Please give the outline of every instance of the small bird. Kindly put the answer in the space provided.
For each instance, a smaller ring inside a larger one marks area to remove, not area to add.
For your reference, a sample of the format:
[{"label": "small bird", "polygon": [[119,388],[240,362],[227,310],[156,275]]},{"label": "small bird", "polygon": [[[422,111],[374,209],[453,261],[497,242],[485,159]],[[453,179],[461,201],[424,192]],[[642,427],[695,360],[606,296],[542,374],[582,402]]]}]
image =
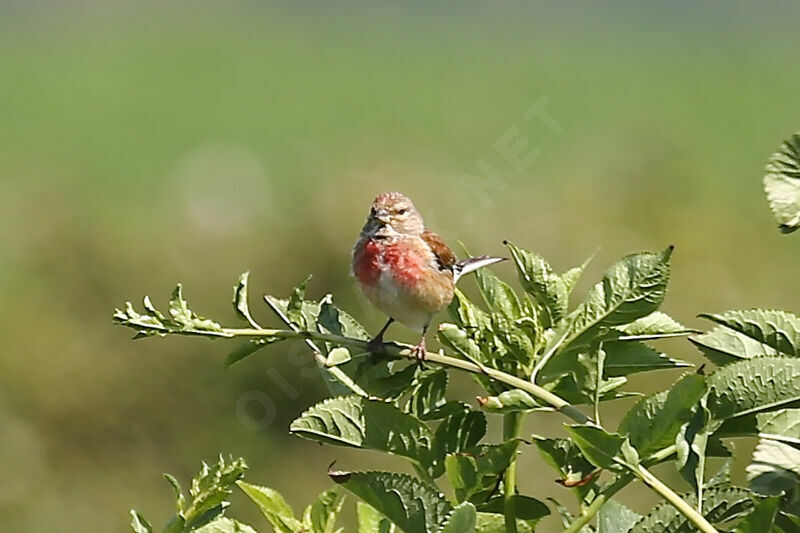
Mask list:
[{"label": "small bird", "polygon": [[422,332],[422,337],[412,351],[420,361],[424,360],[426,351],[425,336],[433,316],[448,306],[453,298],[455,285],[461,276],[486,266],[503,261],[507,258],[484,256],[467,258],[459,261],[439,235],[425,228],[422,217],[408,197],[398,192],[387,192],[376,197],[353,250],[352,259],[352,272],[367,299],[390,318],[369,344],[370,352],[379,353],[383,350],[383,335],[389,326],[396,320],[410,328]]}]

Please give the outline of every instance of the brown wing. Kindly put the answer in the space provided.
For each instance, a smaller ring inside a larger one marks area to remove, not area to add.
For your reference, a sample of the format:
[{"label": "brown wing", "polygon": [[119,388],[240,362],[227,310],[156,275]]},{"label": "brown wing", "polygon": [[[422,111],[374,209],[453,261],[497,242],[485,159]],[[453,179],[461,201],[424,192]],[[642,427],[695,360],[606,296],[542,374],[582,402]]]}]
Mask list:
[{"label": "brown wing", "polygon": [[456,256],[444,242],[439,235],[426,229],[422,235],[422,239],[429,245],[436,257],[440,270],[452,270],[457,261]]}]

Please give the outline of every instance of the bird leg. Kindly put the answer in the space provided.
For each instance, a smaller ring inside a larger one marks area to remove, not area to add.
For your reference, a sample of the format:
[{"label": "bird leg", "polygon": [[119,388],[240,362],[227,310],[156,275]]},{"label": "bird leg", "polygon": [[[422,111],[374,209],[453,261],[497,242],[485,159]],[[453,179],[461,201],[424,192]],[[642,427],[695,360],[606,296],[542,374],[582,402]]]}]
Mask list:
[{"label": "bird leg", "polygon": [[426,340],[425,340],[428,327],[427,324],[423,329],[422,336],[418,344],[412,348],[412,353],[415,357],[420,365],[425,362],[426,354]]},{"label": "bird leg", "polygon": [[381,355],[385,354],[385,349],[384,345],[383,336],[385,332],[388,328],[394,321],[394,319],[390,317],[385,324],[373,339],[370,340],[367,344],[367,349],[371,354],[376,355]]}]

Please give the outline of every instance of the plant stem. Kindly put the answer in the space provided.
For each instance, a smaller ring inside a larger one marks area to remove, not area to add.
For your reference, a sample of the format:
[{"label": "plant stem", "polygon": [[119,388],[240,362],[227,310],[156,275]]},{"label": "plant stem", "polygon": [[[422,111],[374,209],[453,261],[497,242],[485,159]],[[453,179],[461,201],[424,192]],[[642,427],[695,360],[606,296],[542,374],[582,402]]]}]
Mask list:
[{"label": "plant stem", "polygon": [[718,533],[716,529],[695,509],[651,473],[644,467],[644,466],[640,465],[634,470],[634,474],[677,509],[682,514],[696,526],[698,530],[704,533]]},{"label": "plant stem", "polygon": [[[483,374],[515,388],[521,389],[575,421],[581,424],[593,423],[591,418],[562,398],[531,382],[492,368],[483,367],[471,362],[432,352],[426,352],[425,361],[477,374]],[[300,331],[273,329],[234,329],[224,328],[223,333],[229,337],[241,337],[319,340],[339,345],[355,347],[368,351],[367,341],[331,334],[309,331]],[[396,344],[385,344],[386,355],[417,360],[417,356],[410,347]]]},{"label": "plant stem", "polygon": [[[516,473],[517,461],[516,454],[509,464],[503,476],[504,492],[504,514],[506,533],[517,533],[516,520],[516,514],[514,497],[516,494]],[[507,441],[518,437],[521,429],[524,413],[518,412],[504,414],[503,421],[503,440]]]}]

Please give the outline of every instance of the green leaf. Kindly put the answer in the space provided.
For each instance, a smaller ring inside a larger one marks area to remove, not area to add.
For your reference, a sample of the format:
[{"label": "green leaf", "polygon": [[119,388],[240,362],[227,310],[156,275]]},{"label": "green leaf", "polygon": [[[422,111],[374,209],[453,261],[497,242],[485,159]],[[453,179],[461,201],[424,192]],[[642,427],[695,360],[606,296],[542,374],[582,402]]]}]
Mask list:
[{"label": "green leaf", "polygon": [[364,327],[354,318],[349,314],[333,304],[331,295],[327,295],[321,300],[318,320],[318,324],[322,332],[364,340],[369,340],[371,337]]},{"label": "green leaf", "polygon": [[655,311],[663,301],[669,276],[669,259],[673,248],[669,247],[659,254],[651,253],[642,253],[626,256],[607,270],[602,280],[593,287],[585,299],[569,317],[562,348],[567,346],[581,336],[598,327],[612,327],[630,323]]},{"label": "green leaf", "polygon": [[335,488],[322,492],[308,508],[308,515],[313,533],[334,533],[337,520],[341,511],[344,500],[343,494]]},{"label": "green leaf", "polygon": [[689,421],[692,415],[692,410],[706,393],[705,378],[696,374],[683,376],[670,390],[641,399],[626,414],[619,425],[618,432],[623,435],[627,435],[631,443],[638,451],[641,456],[646,457],[654,452],[673,444],[681,426]]},{"label": "green leaf", "polygon": [[234,310],[241,319],[255,329],[262,329],[252,317],[249,309],[248,296],[248,290],[249,272],[245,272],[240,275],[237,285],[234,287],[233,300],[233,304]]},{"label": "green leaf", "polygon": [[800,227],[800,133],[795,133],[792,137],[785,141],[777,152],[770,157],[763,182],[770,208],[783,233],[791,233]]},{"label": "green leaf", "polygon": [[[617,434],[611,434],[593,425],[573,425],[566,428],[583,454],[591,463],[600,468],[612,470],[617,470],[626,463],[622,458],[622,447],[627,439]],[[635,464],[627,464],[631,467]]]},{"label": "green leaf", "polygon": [[[478,533],[506,533],[505,520],[503,514],[478,512],[477,514],[475,532]],[[532,533],[533,529],[527,524],[517,519],[517,529],[518,533]]]},{"label": "green leaf", "polygon": [[163,476],[169,483],[172,487],[175,495],[175,504],[176,510],[179,514],[183,512],[185,507],[185,497],[183,494],[180,484],[175,477],[167,473],[164,473]]},{"label": "green leaf", "polygon": [[455,508],[445,519],[436,531],[439,533],[474,533],[475,529],[476,515],[476,511],[475,506],[468,502],[464,502]]},{"label": "green leaf", "polygon": [[256,505],[269,523],[273,527],[277,533],[293,533],[302,527],[300,521],[295,518],[294,513],[281,494],[271,488],[260,486],[250,484],[240,480],[236,484]]},{"label": "green leaf", "polygon": [[[527,522],[536,521],[550,514],[549,508],[542,502],[534,498],[522,495],[512,495],[515,509],[515,516],[520,520]],[[505,501],[504,496],[496,496],[485,504],[480,506],[481,512],[492,512],[502,514],[504,509]]]},{"label": "green leaf", "polygon": [[596,253],[596,251],[580,265],[572,268],[568,270],[561,275],[561,278],[565,286],[568,293],[571,293],[588,265],[593,259]]},{"label": "green leaf", "polygon": [[582,484],[578,483],[588,478],[596,472],[596,467],[586,459],[577,445],[571,439],[551,438],[546,438],[536,435],[531,435],[545,461],[558,472],[560,478],[558,481],[566,486],[571,485],[571,489],[576,492],[581,500],[586,493],[592,489],[594,483]]},{"label": "green leaf", "polygon": [[130,513],[132,518],[131,523],[131,528],[134,533],[152,533],[152,527],[150,523],[140,514],[135,510],[131,510]]},{"label": "green leaf", "polygon": [[643,340],[681,336],[698,333],[698,331],[685,327],[665,313],[660,311],[656,311],[629,323],[614,328],[623,333],[625,337],[633,337],[639,340]]},{"label": "green leaf", "polygon": [[643,518],[641,515],[615,500],[611,499],[604,503],[598,513],[598,533],[626,533],[632,529],[635,524]]},{"label": "green leaf", "polygon": [[445,346],[451,349],[468,361],[481,361],[483,358],[479,346],[470,336],[465,330],[453,324],[447,323],[443,323],[439,325],[438,334],[438,338]]},{"label": "green leaf", "polygon": [[691,366],[686,362],[670,358],[660,352],[641,342],[635,341],[619,341],[615,342],[606,342],[602,345],[606,355],[604,368],[608,376],[622,376],[640,372]]},{"label": "green leaf", "polygon": [[459,327],[465,330],[479,332],[490,328],[490,320],[488,315],[481,309],[469,300],[459,289],[455,289],[453,299],[448,308],[448,312],[453,322]]},{"label": "green leaf", "polygon": [[227,498],[232,492],[231,486],[243,476],[247,467],[243,460],[239,459],[226,461],[221,456],[216,463],[209,465],[204,462],[200,471],[192,480],[189,493],[193,500],[183,514],[187,527],[193,527],[211,520],[215,516],[220,513],[227,504]]},{"label": "green leaf", "polygon": [[501,314],[512,322],[518,319],[522,316],[520,301],[511,287],[499,279],[496,275],[485,269],[480,269],[475,272],[480,292],[488,308],[493,311]]},{"label": "green leaf", "polygon": [[520,283],[525,291],[532,296],[542,312],[542,316],[545,327],[553,327],[567,312],[569,290],[562,277],[554,273],[551,267],[544,258],[537,254],[518,247],[506,241],[517,269]]},{"label": "green leaf", "polygon": [[[750,491],[736,487],[726,487],[728,488],[710,489],[704,495],[702,513],[707,520],[713,524],[722,524],[747,514],[754,507],[754,496]],[[692,533],[696,531],[696,527],[672,505],[667,502],[661,502],[646,516],[631,529],[629,533]],[[680,494],[681,498],[691,505],[696,506],[696,497],[692,494]]]},{"label": "green leaf", "polygon": [[756,447],[750,464],[746,469],[747,478],[750,484],[751,489],[761,494],[774,495],[790,490],[800,484],[800,450],[778,441],[762,437]]},{"label": "green leaf", "polygon": [[503,392],[496,396],[484,397],[478,397],[478,401],[481,407],[486,411],[496,413],[525,412],[533,410],[541,407],[532,396],[520,389],[512,389]]},{"label": "green leaf", "polygon": [[409,475],[384,472],[329,472],[330,478],[380,512],[406,533],[427,533],[436,529],[454,509],[437,489]]},{"label": "green leaf", "polygon": [[342,347],[336,347],[331,350],[328,354],[325,361],[325,365],[329,367],[337,366],[345,363],[352,360],[352,357],[348,348]]},{"label": "green leaf", "polygon": [[442,420],[436,430],[434,440],[434,447],[436,451],[436,456],[442,461],[447,454],[463,451],[476,445],[485,434],[487,425],[485,415],[478,411],[463,411],[451,415]]},{"label": "green leaf", "polygon": [[706,402],[702,399],[693,411],[689,420],[681,426],[675,441],[677,454],[677,468],[682,476],[698,494],[702,496],[705,467],[710,431],[709,425],[710,419],[710,413],[706,407]]},{"label": "green leaf", "polygon": [[199,331],[215,333],[225,336],[223,331],[221,325],[209,319],[205,319],[197,315],[189,308],[188,303],[184,298],[182,294],[182,285],[178,284],[172,294],[172,297],[169,303],[169,311],[172,318],[172,322],[177,326],[180,331]]},{"label": "green leaf", "polygon": [[433,463],[432,448],[433,438],[427,426],[411,415],[403,412],[392,404],[376,400],[370,400],[360,396],[353,395],[327,399],[311,407],[290,424],[290,432],[307,439],[342,446],[377,450],[409,458],[427,467]]},{"label": "green leaf", "polygon": [[745,360],[722,367],[707,377],[709,389],[707,405],[714,419],[718,421],[755,412],[774,410],[800,400],[800,359],[775,357],[764,357],[755,359]]},{"label": "green leaf", "polygon": [[356,510],[358,526],[358,533],[393,533],[396,531],[395,526],[391,522],[375,509],[371,506],[359,500],[356,504]]},{"label": "green leaf", "polygon": [[781,499],[780,497],[773,497],[764,499],[755,505],[754,509],[739,522],[736,529],[736,533],[764,533],[773,531],[773,527]]},{"label": "green leaf", "polygon": [[446,404],[445,395],[448,382],[447,372],[442,368],[424,374],[416,380],[417,381],[406,407],[408,412],[422,420],[436,419],[441,409]]},{"label": "green leaf", "polygon": [[[800,356],[800,317],[786,311],[753,309],[751,310],[736,310],[718,314],[701,314],[701,316],[750,339],[771,348],[777,352],[793,356]],[[742,349],[749,346],[758,355],[760,350],[751,343],[742,345]],[[739,357],[746,357],[746,353],[739,353]]]},{"label": "green leaf", "polygon": [[774,412],[760,413],[756,415],[757,425],[760,436],[783,442],[794,446],[800,449],[800,409],[784,409]]},{"label": "green leaf", "polygon": [[199,528],[190,530],[195,533],[257,533],[254,529],[247,525],[232,519],[225,517],[219,517]]},{"label": "green leaf", "polygon": [[688,338],[710,361],[717,365],[722,366],[743,359],[751,359],[757,357],[778,355],[777,351],[769,346],[728,328],[723,326],[717,326],[708,332]]},{"label": "green leaf", "polygon": [[[515,456],[519,441],[511,440],[498,445],[482,445],[460,452],[447,455],[445,459],[445,468],[448,479],[456,495],[457,501],[472,500],[473,496],[480,495],[475,501],[484,501],[496,488],[500,478]],[[487,496],[483,496],[486,492]]]}]

